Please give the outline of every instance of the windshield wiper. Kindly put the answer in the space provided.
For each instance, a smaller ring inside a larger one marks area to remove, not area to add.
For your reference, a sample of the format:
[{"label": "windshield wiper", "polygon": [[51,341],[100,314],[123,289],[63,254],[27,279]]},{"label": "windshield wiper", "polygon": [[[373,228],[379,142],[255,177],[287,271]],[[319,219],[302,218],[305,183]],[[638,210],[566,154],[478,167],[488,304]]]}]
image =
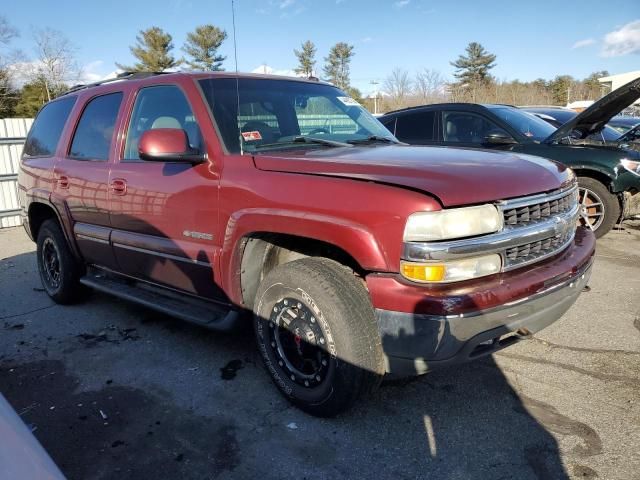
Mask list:
[{"label": "windshield wiper", "polygon": [[296,144],[313,144],[334,147],[353,147],[352,144],[331,140],[313,137],[301,136],[296,136],[286,141],[257,145],[254,147],[256,151],[264,149],[274,149],[291,147]]},{"label": "windshield wiper", "polygon": [[352,144],[360,144],[373,143],[377,142],[378,143],[382,143],[402,145],[409,145],[391,138],[378,135],[372,135],[364,139],[350,140],[349,143]]},{"label": "windshield wiper", "polygon": [[336,147],[353,147],[352,143],[348,143],[326,139],[314,137],[303,136],[297,136],[292,139],[292,142],[297,143],[310,143]]}]

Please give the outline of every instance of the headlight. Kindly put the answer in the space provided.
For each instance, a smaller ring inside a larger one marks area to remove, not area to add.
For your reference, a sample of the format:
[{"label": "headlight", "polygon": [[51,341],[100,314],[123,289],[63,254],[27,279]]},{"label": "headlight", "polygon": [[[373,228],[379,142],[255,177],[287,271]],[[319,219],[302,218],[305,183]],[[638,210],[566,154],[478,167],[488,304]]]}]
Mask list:
[{"label": "headlight", "polygon": [[637,175],[640,175],[640,161],[634,161],[626,159],[622,159],[621,163],[625,169]]},{"label": "headlight", "polygon": [[493,274],[500,272],[502,265],[501,257],[497,254],[491,254],[482,256],[466,258],[458,260],[422,263],[415,262],[401,261],[401,272],[404,277],[412,281],[423,283],[444,283],[471,279]]},{"label": "headlight", "polygon": [[502,228],[503,224],[502,216],[495,206],[487,204],[478,206],[443,210],[431,212],[418,212],[409,216],[404,231],[404,242],[417,241],[434,241],[467,237],[496,232]]}]

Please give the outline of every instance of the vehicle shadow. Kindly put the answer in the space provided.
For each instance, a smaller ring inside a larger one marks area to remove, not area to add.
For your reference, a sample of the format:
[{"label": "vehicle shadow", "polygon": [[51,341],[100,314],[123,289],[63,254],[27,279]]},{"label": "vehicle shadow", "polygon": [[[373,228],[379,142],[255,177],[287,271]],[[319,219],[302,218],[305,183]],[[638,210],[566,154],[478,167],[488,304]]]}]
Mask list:
[{"label": "vehicle shadow", "polygon": [[[28,411],[23,420],[39,425],[35,434],[69,478],[101,478],[93,468],[100,463],[120,478],[154,478],[163,473],[169,478],[202,478],[201,473],[229,474],[227,478],[288,478],[302,475],[308,478],[532,478],[557,479],[568,478],[555,439],[529,412],[525,404],[491,356],[468,363],[440,369],[414,380],[394,380],[384,383],[376,393],[336,419],[317,419],[287,406],[269,380],[260,360],[249,327],[233,334],[212,332],[96,293],[81,306],[59,307],[53,319],[84,317],[86,311],[95,309],[113,325],[113,334],[77,335],[58,343],[76,342],[79,346],[56,353],[52,347],[40,364],[6,353],[0,359],[0,389],[19,412],[38,402],[70,406],[68,422],[48,411]],[[205,371],[219,370],[221,358],[238,358],[236,366],[241,382],[217,382],[200,377],[195,384],[209,404],[201,412],[176,407],[182,393],[177,388],[190,388],[183,370],[174,369],[172,364],[181,365],[195,358]],[[81,376],[94,375],[94,366],[113,363],[112,375],[124,368],[132,370],[125,387],[110,384],[95,392],[77,391]],[[83,410],[77,418],[71,406],[92,404],[106,396],[120,400],[121,422],[113,419],[108,431],[99,416],[93,426],[90,415]],[[18,283],[9,293],[20,297],[22,304],[40,304],[30,298],[45,295]],[[130,352],[139,337],[151,344],[163,342],[158,350]],[[16,382],[8,371],[23,368],[37,372]],[[35,259],[33,253],[3,260],[20,266]],[[12,334],[20,318],[15,316],[3,321],[5,331]],[[272,423],[268,418],[295,419],[294,426],[283,431],[282,423]],[[150,382],[154,388],[176,398],[175,403],[148,392]],[[381,339],[386,350],[403,339],[387,335]],[[56,383],[42,381],[49,370],[60,370]],[[276,443],[278,451],[270,453],[274,463],[264,464],[264,453]],[[119,445],[138,445],[127,454],[118,454]],[[40,282],[34,269],[26,276],[33,285]],[[190,464],[182,464],[181,449],[187,452]],[[82,445],[80,452],[70,445]]]}]

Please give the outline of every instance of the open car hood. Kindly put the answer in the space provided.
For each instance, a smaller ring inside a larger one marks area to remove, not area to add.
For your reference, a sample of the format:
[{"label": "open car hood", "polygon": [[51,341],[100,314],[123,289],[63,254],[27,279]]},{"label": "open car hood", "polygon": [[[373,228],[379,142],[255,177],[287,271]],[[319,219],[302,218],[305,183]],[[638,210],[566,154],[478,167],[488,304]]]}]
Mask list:
[{"label": "open car hood", "polygon": [[557,142],[567,137],[576,138],[574,132],[579,132],[579,138],[584,139],[593,134],[598,132],[609,122],[611,118],[618,114],[640,97],[640,77],[613,91],[579,114],[574,118],[557,129],[554,133],[544,140],[544,143],[552,143]]}]

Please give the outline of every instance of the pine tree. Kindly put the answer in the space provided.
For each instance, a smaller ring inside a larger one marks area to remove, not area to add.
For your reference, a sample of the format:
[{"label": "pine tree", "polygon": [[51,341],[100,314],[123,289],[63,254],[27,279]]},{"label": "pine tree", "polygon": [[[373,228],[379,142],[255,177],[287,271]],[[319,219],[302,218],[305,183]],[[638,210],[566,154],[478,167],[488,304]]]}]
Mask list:
[{"label": "pine tree", "polygon": [[324,73],[329,79],[329,81],[338,87],[344,90],[348,89],[350,85],[350,63],[354,53],[354,47],[344,42],[339,42],[332,47],[328,55],[325,59]]},{"label": "pine tree", "polygon": [[193,32],[188,33],[186,43],[182,49],[191,59],[186,62],[189,67],[194,70],[217,71],[223,70],[222,64],[226,57],[218,54],[217,51],[227,37],[227,32],[211,24],[198,26]]},{"label": "pine tree", "polygon": [[173,49],[172,36],[164,31],[160,28],[156,26],[140,31],[136,38],[136,45],[130,47],[131,54],[140,61],[132,66],[126,66],[116,63],[117,67],[126,71],[135,71],[160,72],[177,66],[181,64],[183,60],[176,60],[170,51]]},{"label": "pine tree", "polygon": [[46,78],[43,76],[39,76],[24,85],[17,96],[17,101],[14,110],[14,114],[18,117],[30,118],[34,117],[40,108],[48,101],[49,97],[54,98],[67,90],[67,86],[63,84],[59,85],[56,89],[52,90],[48,87]]},{"label": "pine tree", "polygon": [[311,77],[314,73],[316,48],[313,42],[307,40],[301,45],[302,49],[301,51],[294,49],[294,53],[298,59],[299,65],[294,71],[298,74],[300,74],[306,77]]},{"label": "pine tree", "polygon": [[495,65],[496,56],[486,51],[482,45],[472,41],[465,49],[466,55],[460,55],[456,61],[450,64],[456,68],[454,76],[458,79],[458,83],[462,85],[476,85],[488,82],[491,78],[489,72]]},{"label": "pine tree", "polygon": [[575,81],[574,77],[567,75],[559,75],[549,82],[549,88],[551,92],[554,103],[560,105],[566,105],[570,100],[570,91]]}]

